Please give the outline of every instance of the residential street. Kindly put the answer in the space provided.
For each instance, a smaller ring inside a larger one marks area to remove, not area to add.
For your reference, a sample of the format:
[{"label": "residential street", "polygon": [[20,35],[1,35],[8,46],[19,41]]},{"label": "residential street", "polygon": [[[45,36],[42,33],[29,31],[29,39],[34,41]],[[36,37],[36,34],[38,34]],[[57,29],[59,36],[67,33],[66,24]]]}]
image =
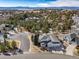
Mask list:
[{"label": "residential street", "polygon": [[45,53],[39,53],[37,54],[27,54],[21,55],[9,56],[0,56],[0,59],[79,59],[79,57],[68,56],[55,54]]}]

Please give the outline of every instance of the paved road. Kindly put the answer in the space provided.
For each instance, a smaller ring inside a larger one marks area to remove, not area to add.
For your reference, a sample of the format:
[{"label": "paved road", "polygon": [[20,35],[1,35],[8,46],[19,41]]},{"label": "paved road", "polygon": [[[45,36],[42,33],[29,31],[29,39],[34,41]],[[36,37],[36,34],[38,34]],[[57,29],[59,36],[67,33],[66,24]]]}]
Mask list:
[{"label": "paved road", "polygon": [[38,54],[40,53],[36,54],[28,54],[22,55],[10,56],[0,56],[0,59],[79,59],[79,57],[74,57],[62,55],[55,54],[43,53]]},{"label": "paved road", "polygon": [[30,42],[28,38],[29,33],[25,32],[27,33],[23,32],[25,33],[19,33],[15,35],[10,37],[11,38],[15,40],[16,39],[20,40],[21,42],[21,47],[20,47],[25,53],[27,51],[28,53],[30,46]]}]

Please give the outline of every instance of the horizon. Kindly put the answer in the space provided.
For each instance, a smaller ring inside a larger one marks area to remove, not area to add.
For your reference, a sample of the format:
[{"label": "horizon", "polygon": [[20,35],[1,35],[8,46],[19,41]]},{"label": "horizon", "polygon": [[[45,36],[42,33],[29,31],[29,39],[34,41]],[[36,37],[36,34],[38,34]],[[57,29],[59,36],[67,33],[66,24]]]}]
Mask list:
[{"label": "horizon", "polygon": [[[0,8],[12,8],[10,7],[14,8],[18,8],[16,7],[23,8],[54,8],[54,7],[33,7],[29,6],[31,7],[25,6],[0,6]],[[73,7],[75,6],[59,6],[57,7],[56,5],[55,8],[70,8],[70,7],[73,8],[79,8],[79,6]]]},{"label": "horizon", "polygon": [[67,0],[29,0],[31,1],[27,0],[0,0],[0,7],[79,7],[79,0],[69,0],[71,1]]}]

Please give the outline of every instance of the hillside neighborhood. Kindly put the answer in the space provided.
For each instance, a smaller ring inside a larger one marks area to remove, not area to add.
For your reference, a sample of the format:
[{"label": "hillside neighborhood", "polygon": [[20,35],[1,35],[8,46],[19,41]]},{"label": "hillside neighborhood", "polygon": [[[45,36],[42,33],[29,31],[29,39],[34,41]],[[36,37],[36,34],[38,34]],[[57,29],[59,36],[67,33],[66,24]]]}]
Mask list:
[{"label": "hillside neighborhood", "polygon": [[[0,15],[3,16],[6,14],[7,17],[8,18],[0,22],[0,54],[3,55],[10,55],[8,56],[14,55],[30,53],[42,53],[46,52],[58,54],[62,54],[74,56],[78,56],[79,54],[79,18],[78,13],[79,11],[73,10],[51,10],[47,9],[49,10],[33,10],[27,11],[29,10],[22,11],[18,10],[20,11],[15,10],[17,11],[8,11],[4,12],[2,11],[1,10]],[[10,14],[10,16],[7,16],[8,15]],[[0,18],[1,19],[4,17]]]}]

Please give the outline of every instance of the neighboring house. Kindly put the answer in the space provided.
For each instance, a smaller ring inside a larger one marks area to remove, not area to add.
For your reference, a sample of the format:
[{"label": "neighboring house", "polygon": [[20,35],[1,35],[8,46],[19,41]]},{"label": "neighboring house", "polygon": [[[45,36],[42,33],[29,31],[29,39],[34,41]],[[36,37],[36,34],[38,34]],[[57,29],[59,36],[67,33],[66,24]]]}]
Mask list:
[{"label": "neighboring house", "polygon": [[79,23],[76,25],[74,26],[76,26],[75,33],[77,33],[79,36]]},{"label": "neighboring house", "polygon": [[9,39],[12,35],[13,36],[16,34],[15,31],[11,30],[9,31],[8,31],[7,36]]},{"label": "neighboring house", "polygon": [[53,51],[51,50],[58,51],[62,51],[63,45],[57,38],[57,37],[54,36],[54,34],[44,34],[40,36],[39,37],[39,42],[41,46],[41,47],[45,48],[49,51]]},{"label": "neighboring house", "polygon": [[32,20],[34,19],[37,20],[41,19],[38,17],[29,17],[24,19],[27,21]]},{"label": "neighboring house", "polygon": [[79,35],[79,28],[77,28],[77,30],[76,28],[74,32],[78,35]]},{"label": "neighboring house", "polygon": [[79,16],[78,15],[74,15],[72,18],[72,19],[77,25],[79,22]]},{"label": "neighboring house", "polygon": [[3,29],[5,26],[5,24],[1,24],[0,26],[0,30],[4,30]]},{"label": "neighboring house", "polygon": [[71,26],[71,32],[74,32],[79,35],[79,23],[76,24]]},{"label": "neighboring house", "polygon": [[13,35],[17,34],[12,30],[8,31],[9,34]]},{"label": "neighboring house", "polygon": [[18,28],[16,27],[14,27],[14,31],[18,32]]},{"label": "neighboring house", "polygon": [[64,41],[68,41],[70,43],[74,43],[78,45],[79,45],[79,39],[76,35],[75,33],[71,33],[64,36]]},{"label": "neighboring house", "polygon": [[2,33],[0,33],[0,42],[4,42],[4,38]]}]

